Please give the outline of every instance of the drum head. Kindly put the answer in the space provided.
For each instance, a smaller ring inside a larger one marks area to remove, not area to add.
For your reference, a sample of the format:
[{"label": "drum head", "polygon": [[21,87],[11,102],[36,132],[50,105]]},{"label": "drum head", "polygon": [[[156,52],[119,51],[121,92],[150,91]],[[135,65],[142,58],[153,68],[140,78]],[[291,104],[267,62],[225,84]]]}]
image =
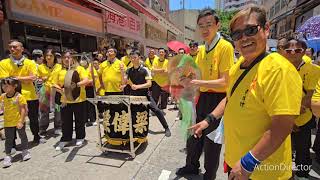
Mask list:
[{"label": "drum head", "polygon": [[69,101],[75,101],[80,95],[80,91],[81,91],[80,87],[76,87],[76,85],[79,81],[80,83],[80,77],[78,72],[74,70],[68,70],[65,77],[64,86],[66,99]]}]

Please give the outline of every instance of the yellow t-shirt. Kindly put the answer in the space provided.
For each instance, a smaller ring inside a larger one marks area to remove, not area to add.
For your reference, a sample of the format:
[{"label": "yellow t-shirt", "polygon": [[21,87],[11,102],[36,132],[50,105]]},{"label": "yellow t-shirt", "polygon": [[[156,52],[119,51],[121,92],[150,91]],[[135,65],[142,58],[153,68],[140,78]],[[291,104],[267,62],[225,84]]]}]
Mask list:
[{"label": "yellow t-shirt", "polygon": [[50,89],[52,87],[53,83],[53,79],[56,73],[60,73],[58,72],[60,71],[62,67],[61,64],[57,64],[59,63],[55,64],[52,68],[50,68],[46,65],[44,64],[40,64],[42,65],[38,66],[38,76],[42,78],[46,77],[47,78],[45,82],[45,85],[47,89]]},{"label": "yellow t-shirt", "polygon": [[[64,85],[65,77],[68,69],[62,68],[56,75],[53,79],[53,84],[55,84],[61,87],[65,86]],[[66,103],[78,103],[83,102],[86,100],[86,96],[85,87],[83,86],[81,86],[80,91],[80,96],[74,101],[68,101],[65,96],[66,95],[62,94],[61,101],[61,102]],[[88,77],[87,71],[81,66],[77,66],[76,69],[76,70],[79,74],[80,78],[80,82],[81,81]]]},{"label": "yellow t-shirt", "polygon": [[[168,85],[169,81],[168,75],[166,74],[158,73],[154,73],[153,76],[153,81],[155,81],[158,85],[162,87],[166,85]],[[165,69],[163,70],[167,71],[168,65],[168,59],[165,59],[165,60],[161,62],[159,58],[158,58],[156,59],[155,59],[152,65],[152,69]]]},{"label": "yellow t-shirt", "polygon": [[[100,87],[101,87],[101,84],[100,77],[103,77],[101,75],[102,73],[101,68],[101,64],[103,63],[99,64],[99,68],[100,69],[96,70],[98,75],[99,75],[98,79],[99,77],[99,81]],[[105,91],[104,88],[101,88],[100,88],[99,92],[97,92],[99,96],[104,96],[105,95]]]},{"label": "yellow t-shirt", "polygon": [[190,55],[193,59],[196,64],[198,64],[200,55],[199,56],[199,52],[198,51],[197,55],[193,56]]},{"label": "yellow t-shirt", "polygon": [[[97,91],[101,86],[97,70],[93,68],[93,71],[95,79],[95,87]],[[91,63],[88,68],[86,70],[88,75],[88,79],[91,80],[93,80],[91,70]]]},{"label": "yellow t-shirt", "polygon": [[128,69],[132,67],[133,67],[133,65],[129,57],[127,56],[123,56],[121,59],[121,60],[127,68]]},{"label": "yellow t-shirt", "polygon": [[[116,59],[112,64],[108,61],[107,60],[100,64],[100,68],[99,70],[102,77],[102,79],[104,86],[105,92],[122,92],[122,89],[121,91],[120,87],[122,83],[122,76],[120,68],[120,64],[124,64],[118,59]],[[124,71],[126,71],[126,67],[124,65]]]},{"label": "yellow t-shirt", "polygon": [[[212,80],[219,79],[219,74],[225,72],[229,71],[229,70],[234,63],[234,49],[232,45],[227,41],[223,39],[220,39],[219,41],[213,49],[208,52],[207,53],[204,45],[199,46],[198,58],[197,63],[199,68],[201,72],[201,76],[202,80]],[[226,92],[226,88],[210,88],[200,87],[200,91],[203,92]]]},{"label": "yellow t-shirt", "polygon": [[[302,79],[303,85],[303,91],[304,91],[314,90],[320,76],[320,67],[311,63],[304,63],[298,70],[299,74]],[[305,113],[301,114],[295,121],[295,124],[298,126],[302,126],[306,124],[312,117],[312,114],[311,109],[307,108]],[[303,97],[306,95],[305,92],[303,92]]]},{"label": "yellow t-shirt", "polygon": [[310,63],[311,65],[312,61],[312,60],[309,56],[305,55],[301,58],[307,63]]},{"label": "yellow t-shirt", "polygon": [[152,70],[153,63],[157,60],[159,59],[159,57],[155,55],[153,60],[150,61],[150,58],[147,58],[145,62],[145,66],[150,70]]},{"label": "yellow t-shirt", "polygon": [[[26,58],[23,63],[23,66],[17,67],[19,66],[15,65],[11,59],[8,58],[3,60],[0,63],[0,70],[3,72],[1,73],[2,78],[13,76],[14,77],[23,77],[33,75],[37,76],[37,70],[36,63],[33,61]],[[38,99],[33,82],[29,81],[30,82],[21,82],[22,86],[22,94],[26,99],[27,101],[32,100],[36,100]]]},{"label": "yellow t-shirt", "polygon": [[9,98],[7,97],[5,93],[0,96],[0,100],[3,104],[4,108],[4,127],[16,127],[21,118],[20,106],[25,105],[27,104],[26,100],[20,93],[16,93],[13,97]]},{"label": "yellow t-shirt", "polygon": [[[243,56],[229,71],[230,79],[230,85],[227,91],[228,102],[225,109],[224,114],[225,156],[225,161],[231,168],[248,152],[254,147],[264,134],[270,127],[272,121],[271,117],[275,115],[299,115],[302,95],[302,81],[295,67],[286,59],[277,53],[272,53],[266,57],[259,63],[255,65],[243,79],[238,86],[230,98],[231,90],[237,79],[245,69],[240,69],[240,65],[244,60]],[[261,165],[267,164],[276,166],[283,165],[286,167],[292,167],[291,150],[291,140],[289,135],[279,148],[274,153],[261,163]],[[263,180],[268,179],[289,179],[292,175],[292,169],[280,170],[265,170],[261,168],[260,170],[256,169],[253,173],[250,178]]]},{"label": "yellow t-shirt", "polygon": [[320,79],[319,79],[316,85],[316,87],[312,97],[312,101],[315,101],[316,102],[320,100]]}]

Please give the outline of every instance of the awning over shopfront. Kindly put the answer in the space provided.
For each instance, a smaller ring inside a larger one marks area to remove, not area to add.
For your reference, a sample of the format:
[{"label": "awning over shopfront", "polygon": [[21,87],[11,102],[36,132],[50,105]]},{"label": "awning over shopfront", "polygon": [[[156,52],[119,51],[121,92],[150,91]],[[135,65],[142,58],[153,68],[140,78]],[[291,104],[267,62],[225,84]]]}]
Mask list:
[{"label": "awning over shopfront", "polygon": [[104,3],[99,2],[101,1],[93,0],[86,0],[86,1],[91,3],[96,6],[100,8],[108,11],[112,13],[116,14],[120,16],[126,16],[126,15],[115,9],[109,6]]},{"label": "awning over shopfront", "polygon": [[62,0],[50,1],[34,0],[30,1],[20,0],[10,0],[9,3],[9,18],[15,20],[27,22],[32,23],[37,23],[41,25],[50,26],[54,28],[71,31],[94,36],[98,36],[103,37],[104,33],[102,14],[101,14],[90,9],[82,6],[75,6],[67,1]]}]

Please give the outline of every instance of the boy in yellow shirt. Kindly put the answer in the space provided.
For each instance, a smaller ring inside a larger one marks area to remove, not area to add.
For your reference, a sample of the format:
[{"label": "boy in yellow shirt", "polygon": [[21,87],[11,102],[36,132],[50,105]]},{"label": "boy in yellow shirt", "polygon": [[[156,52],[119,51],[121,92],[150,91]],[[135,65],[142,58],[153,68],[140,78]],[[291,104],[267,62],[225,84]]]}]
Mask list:
[{"label": "boy in yellow shirt", "polygon": [[159,103],[159,99],[161,99],[160,102],[160,108],[162,111],[167,108],[168,96],[170,95],[165,91],[161,88],[167,85],[168,85],[169,81],[167,67],[168,69],[168,59],[166,59],[166,52],[164,48],[160,48],[159,51],[159,58],[156,58],[153,62],[151,71],[153,76],[153,80],[151,89],[152,93],[152,96],[156,103],[157,104]]},{"label": "boy in yellow shirt", "polygon": [[[199,14],[196,22],[201,36],[205,43],[205,44],[198,47],[197,59],[196,62],[200,70],[201,75],[200,78],[192,80],[191,84],[199,87],[200,92],[199,99],[196,106],[196,122],[203,120],[219,103],[226,95],[226,91],[228,84],[229,74],[229,70],[233,64],[234,58],[233,54],[234,50],[231,44],[222,38],[219,32],[218,32],[220,24],[219,18],[216,12],[212,9],[204,9]],[[206,180],[211,180],[216,178],[216,173],[219,167],[221,144],[216,143],[207,136],[202,136],[201,138],[197,138],[190,136],[187,141],[187,156],[186,165],[178,170],[176,173],[177,175],[194,174],[199,174],[200,161],[199,160],[202,153],[204,150],[204,165],[205,169],[204,178]],[[219,119],[215,124],[211,125],[206,131],[206,134],[210,133],[213,129],[219,125]]]}]

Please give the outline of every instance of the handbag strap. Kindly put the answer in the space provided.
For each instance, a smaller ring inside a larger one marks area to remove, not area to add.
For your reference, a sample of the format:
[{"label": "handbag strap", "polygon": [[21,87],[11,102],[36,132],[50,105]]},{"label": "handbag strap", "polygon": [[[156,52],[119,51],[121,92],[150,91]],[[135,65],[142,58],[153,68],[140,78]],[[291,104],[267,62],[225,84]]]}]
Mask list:
[{"label": "handbag strap", "polygon": [[267,52],[266,52],[260,55],[251,63],[249,67],[245,69],[245,70],[239,77],[233,86],[231,90],[231,92],[230,97],[231,97],[236,89],[240,83],[253,67],[257,64],[268,55],[270,54]]}]

